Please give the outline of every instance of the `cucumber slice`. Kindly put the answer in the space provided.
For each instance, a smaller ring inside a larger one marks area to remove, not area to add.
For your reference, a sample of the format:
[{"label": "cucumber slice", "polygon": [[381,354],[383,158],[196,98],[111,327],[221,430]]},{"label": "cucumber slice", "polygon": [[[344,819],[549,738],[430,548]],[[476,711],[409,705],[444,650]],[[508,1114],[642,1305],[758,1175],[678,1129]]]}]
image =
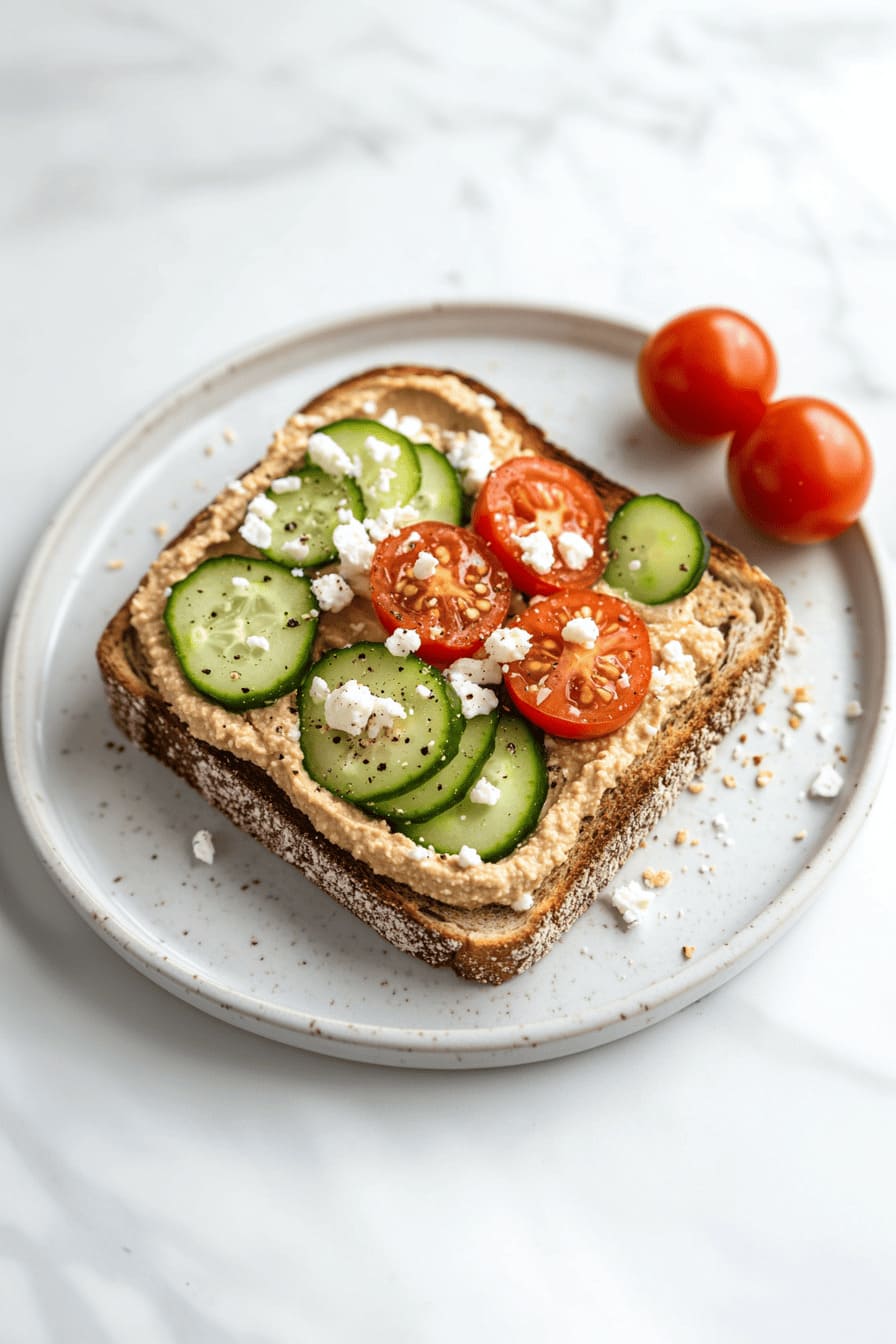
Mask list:
[{"label": "cucumber slice", "polygon": [[478,716],[466,721],[457,754],[435,774],[423,783],[408,791],[402,792],[387,801],[371,803],[367,808],[372,814],[402,823],[427,819],[445,810],[458,800],[478,778],[482,766],[494,747],[498,718],[496,709],[491,714]]},{"label": "cucumber slice", "polygon": [[420,520],[440,521],[458,526],[463,518],[464,494],[457,474],[444,454],[429,444],[414,444],[414,448],[420,464],[421,478],[419,490],[411,502],[411,506],[417,510]]},{"label": "cucumber slice", "polygon": [[[316,782],[333,793],[359,805],[386,798],[420,784],[441,769],[458,751],[464,723],[458,696],[439,673],[414,654],[396,657],[381,644],[365,642],[326,653],[306,674],[299,693],[300,737],[306,771]],[[327,726],[324,703],[311,695],[315,678],[322,678],[331,692],[353,680],[377,696],[391,698],[405,710],[406,717],[371,741],[366,733],[359,735]],[[426,699],[416,690],[421,684],[432,693]]]},{"label": "cucumber slice", "polygon": [[269,561],[236,556],[222,556],[206,560],[173,587],[164,610],[164,620],[186,679],[202,694],[231,710],[244,711],[271,703],[297,687],[309,657],[318,624],[310,582]]},{"label": "cucumber slice", "polygon": [[667,602],[687,594],[696,586],[706,569],[710,554],[710,544],[699,522],[676,502],[659,494],[637,496],[620,507],[611,519],[607,533],[607,545],[612,557],[602,577],[607,583],[637,601],[651,605]]},{"label": "cucumber slice", "polygon": [[505,714],[499,718],[494,749],[471,787],[483,777],[500,790],[500,797],[494,805],[471,802],[468,791],[458,803],[428,820],[403,824],[397,828],[419,844],[433,847],[438,853],[457,854],[465,844],[475,848],[484,861],[496,861],[510,852],[535,828],[547,794],[548,780],[542,745],[531,725],[517,715]]},{"label": "cucumber slice", "polygon": [[[320,432],[335,440],[351,459],[358,462],[358,482],[368,514],[375,515],[382,509],[405,505],[413,498],[420,486],[421,471],[414,445],[403,435],[382,425],[379,421],[363,419],[347,419],[322,427]],[[382,450],[366,446],[369,438],[398,451],[394,456],[382,454]]]},{"label": "cucumber slice", "polygon": [[[267,520],[272,534],[272,544],[261,553],[276,563],[290,567],[316,567],[336,560],[339,556],[333,544],[333,534],[339,508],[348,508],[357,519],[363,519],[365,511],[360,489],[351,478],[334,478],[315,465],[309,464],[288,474],[302,483],[299,487],[284,493],[269,490],[266,495],[277,505],[277,511]],[[283,548],[297,542],[302,544],[291,553]]]}]

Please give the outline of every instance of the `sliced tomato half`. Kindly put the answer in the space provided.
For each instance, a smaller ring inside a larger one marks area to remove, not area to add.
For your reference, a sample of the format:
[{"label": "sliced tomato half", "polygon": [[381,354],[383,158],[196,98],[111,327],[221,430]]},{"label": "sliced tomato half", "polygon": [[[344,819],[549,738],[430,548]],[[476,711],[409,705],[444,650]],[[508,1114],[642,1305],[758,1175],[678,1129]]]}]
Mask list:
[{"label": "sliced tomato half", "polygon": [[[606,516],[601,500],[587,479],[573,468],[549,458],[529,456],[511,459],[490,473],[475,503],[472,525],[492,548],[518,589],[535,596],[574,586],[586,587],[600,577],[606,563],[604,543]],[[549,548],[542,539],[534,550],[525,540],[538,532],[549,542]]]},{"label": "sliced tomato half", "polygon": [[[642,703],[651,681],[652,654],[647,626],[631,606],[620,599],[585,589],[565,590],[532,605],[510,624],[524,628],[531,636],[531,648],[523,660],[510,664],[504,679],[509,695],[520,712],[543,730],[557,737],[582,739],[603,736],[626,724]],[[583,633],[594,635],[594,643],[574,642],[570,635],[582,637]],[[577,622],[569,631],[569,622]]]},{"label": "sliced tomato half", "polygon": [[370,571],[371,599],[378,618],[389,633],[400,627],[417,631],[421,641],[418,653],[429,662],[445,664],[475,651],[505,619],[513,592],[509,576],[482,540],[466,528],[435,522],[421,522],[410,525],[377,545]]}]

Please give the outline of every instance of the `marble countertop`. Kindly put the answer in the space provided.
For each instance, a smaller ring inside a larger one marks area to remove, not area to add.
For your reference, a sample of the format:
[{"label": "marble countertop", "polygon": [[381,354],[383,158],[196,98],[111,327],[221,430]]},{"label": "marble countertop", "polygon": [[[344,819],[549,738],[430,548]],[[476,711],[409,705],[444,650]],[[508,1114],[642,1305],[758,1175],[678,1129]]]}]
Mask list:
[{"label": "marble countertop", "polygon": [[[0,203],[5,461],[27,466],[7,488],[0,608],[5,623],[18,575],[48,515],[117,428],[186,373],[269,331],[359,307],[441,298],[501,297],[571,305],[652,324],[681,309],[716,301],[744,308],[770,329],[783,361],[782,392],[817,391],[849,407],[877,447],[878,477],[869,514],[894,565],[896,393],[890,334],[896,299],[896,180],[890,170],[896,19],[887,3],[630,3],[599,0],[370,5],[128,3],[112,6],[42,1],[6,7]],[[795,930],[732,983],[662,1025],[591,1053],[535,1066],[471,1074],[404,1073],[316,1057],[243,1034],[188,1008],[135,974],[93,935],[55,890],[27,841],[4,784],[0,801],[0,1332],[9,1344],[287,1343],[292,1341],[622,1338],[641,1344],[891,1338],[896,1195],[892,1143],[896,1113],[896,909],[889,842],[896,792],[893,772],[857,841]]]}]

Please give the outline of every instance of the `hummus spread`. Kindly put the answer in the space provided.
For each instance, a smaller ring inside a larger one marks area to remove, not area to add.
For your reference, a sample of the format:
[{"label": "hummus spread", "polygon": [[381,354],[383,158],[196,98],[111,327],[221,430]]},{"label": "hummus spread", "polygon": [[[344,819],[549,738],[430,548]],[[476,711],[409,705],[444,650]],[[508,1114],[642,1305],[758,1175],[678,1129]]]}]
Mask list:
[{"label": "hummus spread", "polygon": [[[643,705],[628,723],[607,737],[581,742],[548,738],[545,743],[550,786],[547,803],[535,831],[504,860],[462,868],[454,855],[415,859],[413,842],[315,784],[305,772],[296,732],[295,696],[287,696],[268,707],[239,714],[225,709],[199,696],[184,679],[163,620],[167,588],[213,554],[255,554],[237,535],[250,500],[304,459],[308,437],[321,426],[350,415],[382,416],[390,409],[423,422],[416,438],[443,449],[471,430],[488,436],[496,465],[521,451],[520,437],[491,402],[451,375],[418,373],[411,378],[366,380],[361,391],[349,388],[317,406],[315,415],[296,414],[277,432],[262,462],[213,501],[199,526],[171,544],[153,564],[132,603],[132,620],[157,690],[196,737],[262,767],[321,834],[350,853],[362,857],[373,870],[447,904],[468,909],[491,904],[523,906],[529,893],[570,855],[584,818],[593,814],[603,793],[618,781],[630,763],[643,753],[675,709],[723,656],[724,640],[719,630],[698,620],[697,611],[712,611],[712,578],[707,574],[689,596],[656,608],[636,607],[648,624],[657,672]],[[358,595],[341,611],[321,614],[314,655],[361,640],[385,638],[368,600]]]}]

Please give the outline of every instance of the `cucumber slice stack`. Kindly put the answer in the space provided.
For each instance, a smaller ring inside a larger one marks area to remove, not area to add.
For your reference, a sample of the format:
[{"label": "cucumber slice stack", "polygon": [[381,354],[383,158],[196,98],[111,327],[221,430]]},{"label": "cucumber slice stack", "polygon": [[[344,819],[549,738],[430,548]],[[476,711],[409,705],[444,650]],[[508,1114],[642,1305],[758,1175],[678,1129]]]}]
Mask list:
[{"label": "cucumber slice stack", "polygon": [[[411,839],[442,854],[457,854],[465,844],[476,849],[484,861],[495,861],[508,853],[535,828],[547,794],[548,782],[542,740],[529,723],[515,714],[498,711],[465,722],[456,693],[439,673],[415,655],[395,657],[383,645],[365,642],[328,653],[306,672],[299,694],[300,737],[306,771],[320,786],[382,818]],[[363,689],[400,706],[406,714],[372,739],[365,730],[355,733],[328,721],[329,696],[342,687],[355,701]],[[482,780],[499,792],[492,805],[471,798]]]},{"label": "cucumber slice stack", "polygon": [[308,581],[269,561],[236,556],[222,556],[206,560],[173,587],[164,610],[165,622],[184,675],[198,692],[231,710],[244,711],[271,703],[297,687],[311,652],[317,625],[313,594]]},{"label": "cucumber slice stack", "polygon": [[496,709],[489,714],[478,716],[466,721],[456,755],[435,774],[421,784],[395,795],[387,801],[369,803],[366,809],[372,813],[398,823],[424,820],[446,809],[461,797],[479,776],[482,765],[493,750],[498,722],[498,713]]},{"label": "cucumber slice stack", "polygon": [[[459,699],[442,675],[414,654],[396,657],[381,644],[365,642],[326,653],[306,674],[299,694],[300,738],[306,771],[316,782],[338,796],[359,805],[388,798],[422,783],[456,756],[464,724]],[[334,728],[327,723],[327,700],[319,692],[318,678],[331,693],[352,683],[346,694],[356,694],[359,686],[376,696],[394,701],[404,712],[391,729],[380,731],[373,741],[366,731],[355,734],[343,728]],[[417,688],[430,692],[424,696]]]},{"label": "cucumber slice stack", "polygon": [[320,432],[336,442],[359,467],[357,478],[367,513],[375,515],[383,509],[408,504],[420,487],[421,469],[413,444],[403,435],[382,425],[379,421],[364,419],[346,419],[323,427]]},{"label": "cucumber slice stack", "polygon": [[658,494],[636,496],[621,506],[610,521],[607,532],[607,544],[611,557],[603,577],[607,583],[636,601],[651,605],[667,602],[687,594],[696,586],[706,569],[710,554],[710,544],[699,522],[676,502]]},{"label": "cucumber slice stack", "polygon": [[317,568],[339,559],[332,535],[345,509],[360,521],[383,510],[404,507],[413,509],[418,519],[460,523],[465,500],[458,476],[443,453],[428,444],[414,445],[406,436],[373,420],[347,419],[323,427],[319,432],[336,442],[356,466],[357,476],[333,476],[311,462],[288,473],[290,479],[268,489],[267,497],[275,507],[267,519],[272,542],[260,552],[270,560],[286,567]]},{"label": "cucumber slice stack", "polygon": [[[427,820],[401,824],[398,829],[418,843],[444,854],[457,854],[465,844],[476,849],[483,861],[496,861],[509,853],[535,828],[547,795],[548,780],[542,745],[535,731],[528,722],[514,714],[505,714],[499,719],[494,748],[470,788],[457,803]],[[499,791],[499,799],[491,805],[471,801],[470,795],[481,777]]]}]

